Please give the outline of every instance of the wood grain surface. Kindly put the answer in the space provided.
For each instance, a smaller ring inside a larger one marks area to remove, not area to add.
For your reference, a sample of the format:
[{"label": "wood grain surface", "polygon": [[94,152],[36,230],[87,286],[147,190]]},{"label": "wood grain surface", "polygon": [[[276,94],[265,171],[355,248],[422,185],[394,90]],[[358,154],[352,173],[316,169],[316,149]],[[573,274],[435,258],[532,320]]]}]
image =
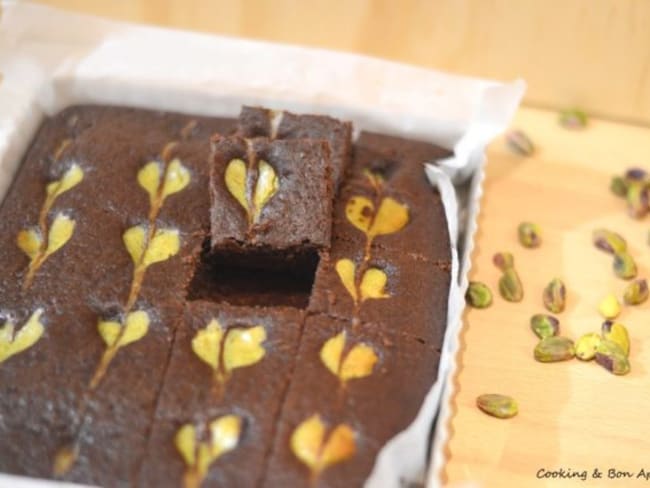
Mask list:
[{"label": "wood grain surface", "polygon": [[[568,308],[559,316],[563,333],[575,339],[585,332],[599,330],[602,321],[596,310],[598,300],[611,291],[620,295],[626,284],[612,275],[610,257],[592,247],[591,232],[598,227],[612,228],[627,238],[642,275],[650,278],[649,220],[635,221],[626,216],[624,203],[608,191],[610,176],[632,165],[650,167],[650,129],[593,119],[586,130],[572,132],[559,127],[554,113],[536,109],[521,109],[513,125],[527,130],[539,149],[532,159],[514,156],[499,139],[491,147],[471,276],[496,288],[499,273],[490,261],[495,251],[512,250],[526,290],[522,304],[505,303],[497,294],[492,308],[466,312],[454,415],[444,479],[449,486],[513,487],[542,486],[650,486],[650,481],[624,478],[609,480],[608,469],[631,472],[635,477],[642,468],[650,471],[650,303],[624,309],[620,319],[630,330],[632,372],[617,378],[593,363],[539,364],[532,355],[536,340],[528,326],[530,315],[542,311],[542,287],[556,275],[564,279],[568,288]],[[528,102],[557,107],[575,103],[606,116],[650,123],[650,0],[518,0],[469,0],[424,2],[251,0],[247,1],[173,0],[49,0],[41,2],[118,19],[355,51],[458,72],[502,78],[524,76],[529,82]],[[475,396],[489,391],[511,394],[520,402],[520,415],[509,421],[484,416],[475,406]],[[537,221],[544,229],[544,243],[538,250],[523,249],[516,241],[516,225],[523,220]],[[540,470],[588,471],[588,481],[535,478]],[[590,477],[596,468],[604,474],[602,480]]]},{"label": "wood grain surface", "polygon": [[[556,113],[521,108],[513,125],[524,129],[539,147],[534,157],[524,159],[509,152],[501,139],[491,146],[470,279],[486,282],[496,294],[492,308],[466,311],[457,387],[445,479],[450,486],[457,486],[508,487],[547,486],[649,486],[650,480],[631,478],[608,480],[608,469],[632,472],[635,477],[642,468],[650,473],[650,423],[647,418],[650,405],[650,302],[634,307],[625,307],[618,320],[627,326],[631,337],[631,374],[619,378],[592,362],[537,363],[532,356],[537,340],[528,323],[532,314],[544,312],[542,290],[553,277],[563,278],[568,289],[567,309],[559,315],[561,333],[575,340],[586,332],[599,331],[602,321],[596,309],[601,298],[612,291],[620,298],[627,283],[613,276],[611,256],[595,249],[591,240],[592,230],[602,227],[620,232],[626,239],[639,267],[639,277],[650,278],[649,218],[637,222],[626,215],[625,202],[608,191],[611,176],[635,165],[650,168],[650,130],[595,120],[584,131],[571,131],[558,127]],[[512,251],[526,292],[522,303],[507,303],[497,294],[498,271],[491,262],[494,252]],[[507,393],[519,401],[520,415],[510,420],[494,419],[476,409],[475,398],[482,393]],[[516,228],[520,220],[537,222],[543,229],[543,245],[537,249],[524,249],[517,241]],[[588,471],[588,480],[536,479],[540,469]],[[604,473],[601,480],[590,478],[595,468]]]},{"label": "wood grain surface", "polygon": [[556,108],[576,105],[601,116],[650,124],[650,0],[295,0],[40,0],[40,3],[126,20],[194,30],[316,46],[362,53],[453,72],[500,79],[525,78],[528,83],[527,104]]}]

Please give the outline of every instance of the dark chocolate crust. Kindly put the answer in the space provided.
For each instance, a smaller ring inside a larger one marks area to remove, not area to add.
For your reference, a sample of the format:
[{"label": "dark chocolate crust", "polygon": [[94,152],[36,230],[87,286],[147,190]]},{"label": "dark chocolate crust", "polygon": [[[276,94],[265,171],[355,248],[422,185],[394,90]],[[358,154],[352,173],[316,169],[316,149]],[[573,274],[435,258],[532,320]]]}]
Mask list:
[{"label": "dark chocolate crust", "polygon": [[[37,308],[43,308],[44,335],[34,345],[0,364],[0,472],[52,479],[55,455],[74,440],[79,451],[75,463],[60,479],[104,486],[180,486],[186,467],[173,442],[179,427],[234,413],[244,420],[237,448],[215,461],[206,475],[205,486],[310,486],[310,473],[290,448],[291,433],[307,418],[318,413],[328,426],[347,424],[354,432],[356,455],[321,472],[317,486],[360,486],[370,473],[381,446],[411,423],[436,377],[446,320],[451,258],[446,221],[440,195],[427,183],[422,164],[448,155],[433,145],[365,132],[351,150],[351,124],[327,117],[284,113],[274,135],[267,109],[244,107],[238,121],[117,107],[75,106],[47,119],[37,134],[0,209],[0,327],[9,319],[20,328]],[[157,227],[178,230],[180,245],[174,256],[149,266],[131,310],[146,310],[152,320],[145,336],[118,351],[98,388],[88,386],[106,347],[96,326],[100,320],[121,320],[135,269],[122,237],[128,228],[149,223],[150,197],[138,182],[139,171],[152,160],[166,168],[176,158],[188,171],[191,179],[184,189],[167,197],[155,219]],[[62,211],[77,222],[70,240],[42,264],[29,288],[22,288],[29,259],[16,244],[17,232],[38,223],[47,184],[57,179],[75,162],[85,171],[82,182],[56,199],[47,219]],[[192,339],[214,318],[224,329],[259,326],[265,330],[264,356],[258,363],[234,370],[223,388],[216,393],[210,368],[192,351]],[[267,204],[256,227],[248,230],[245,212],[224,185],[223,172],[230,159],[241,158],[255,171],[250,154],[269,163],[280,177],[279,190]],[[375,201],[388,196],[408,208],[408,223],[398,232],[377,236],[366,250],[366,236],[348,221],[345,210],[349,199],[361,196]],[[379,357],[370,375],[341,384],[319,357],[324,343],[344,330],[350,344],[369,344]],[[370,298],[356,307],[335,268],[341,258],[386,273],[385,298]],[[367,170],[380,174],[385,182],[379,195],[367,179]],[[244,137],[252,138],[250,152]],[[57,153],[66,138],[71,142]]]}]

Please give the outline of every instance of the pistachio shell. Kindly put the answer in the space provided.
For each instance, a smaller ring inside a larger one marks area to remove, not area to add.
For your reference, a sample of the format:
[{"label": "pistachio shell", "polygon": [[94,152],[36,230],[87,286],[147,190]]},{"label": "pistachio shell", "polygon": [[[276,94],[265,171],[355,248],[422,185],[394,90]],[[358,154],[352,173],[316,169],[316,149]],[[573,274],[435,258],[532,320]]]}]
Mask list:
[{"label": "pistachio shell", "polygon": [[559,336],[552,336],[541,340],[536,347],[534,351],[534,356],[537,361],[544,362],[554,362],[567,360],[573,358],[575,354],[574,342],[567,338]]},{"label": "pistachio shell", "polygon": [[502,252],[496,253],[493,257],[493,261],[494,265],[502,271],[505,271],[506,269],[514,267],[514,258],[512,254],[508,252]]},{"label": "pistachio shell", "polygon": [[624,198],[626,197],[628,188],[628,184],[625,179],[619,176],[614,176],[610,183],[610,189],[614,195]]},{"label": "pistachio shell", "polygon": [[476,402],[479,409],[491,416],[504,419],[514,417],[518,412],[518,406],[516,401],[512,398],[508,396],[499,394],[483,394],[477,398]]},{"label": "pistachio shell", "polygon": [[550,315],[544,314],[536,314],[531,317],[530,322],[531,330],[541,339],[558,335],[559,331],[559,323],[558,319]]},{"label": "pistachio shell", "polygon": [[627,192],[627,205],[628,213],[632,218],[641,219],[647,214],[649,207],[649,203],[648,188],[646,183],[632,182],[634,183],[629,184]]}]

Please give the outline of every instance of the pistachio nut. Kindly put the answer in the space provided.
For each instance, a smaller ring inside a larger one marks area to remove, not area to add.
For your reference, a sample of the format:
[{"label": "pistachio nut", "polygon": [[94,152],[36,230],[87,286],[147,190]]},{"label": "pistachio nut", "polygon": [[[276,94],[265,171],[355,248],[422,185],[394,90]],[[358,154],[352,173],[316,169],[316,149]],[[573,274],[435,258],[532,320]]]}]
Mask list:
[{"label": "pistachio nut", "polygon": [[564,310],[566,303],[566,289],[563,281],[558,278],[554,278],[546,287],[543,292],[543,301],[546,308],[553,313],[559,313]]},{"label": "pistachio nut", "polygon": [[635,262],[631,255],[625,252],[615,254],[613,264],[613,268],[614,272],[618,277],[626,280],[633,279],[637,274],[637,267]]},{"label": "pistachio nut", "polygon": [[519,130],[512,130],[506,134],[506,141],[509,148],[514,152],[522,156],[528,156],[532,155],[535,151],[535,147],[531,140],[523,131]]},{"label": "pistachio nut", "polygon": [[516,401],[511,397],[499,394],[484,394],[477,397],[476,401],[478,408],[487,414],[495,417],[504,419],[514,417],[518,412],[518,406]]},{"label": "pistachio nut", "polygon": [[614,176],[610,183],[610,189],[613,194],[619,197],[624,198],[626,197],[628,188],[628,184],[625,179],[619,176]]},{"label": "pistachio nut", "polygon": [[597,333],[587,333],[582,336],[576,341],[575,346],[575,354],[578,359],[585,361],[591,360],[595,357],[598,346],[601,341],[601,335]]},{"label": "pistachio nut", "polygon": [[629,335],[626,327],[622,324],[608,320],[608,321],[603,322],[601,329],[603,339],[613,342],[619,345],[625,356],[629,356],[630,344]]},{"label": "pistachio nut", "polygon": [[609,319],[614,319],[620,314],[621,308],[620,304],[618,300],[614,294],[609,294],[601,301],[598,307],[599,312],[604,318]]},{"label": "pistachio nut", "polygon": [[580,129],[585,128],[588,122],[588,118],[585,112],[576,108],[568,109],[561,112],[559,118],[559,123],[564,127],[570,129]]},{"label": "pistachio nut", "polygon": [[644,182],[633,182],[628,185],[627,195],[626,193],[628,214],[635,219],[641,219],[647,214],[649,207],[648,185]]},{"label": "pistachio nut", "polygon": [[504,271],[502,276],[499,280],[499,290],[502,297],[506,300],[512,302],[520,302],[523,298],[523,286],[517,273],[514,268],[509,268]]},{"label": "pistachio nut", "polygon": [[627,252],[627,245],[625,239],[617,233],[604,229],[598,229],[593,232],[592,237],[594,245],[599,249],[611,254],[622,253]]},{"label": "pistachio nut", "polygon": [[530,320],[530,326],[534,333],[541,339],[557,335],[559,332],[559,320],[551,315],[543,314],[534,314]]},{"label": "pistachio nut", "polygon": [[598,346],[595,357],[597,363],[615,375],[626,375],[630,370],[630,365],[629,360],[621,348],[617,343],[604,339],[603,339]]},{"label": "pistachio nut", "polygon": [[544,362],[557,362],[572,359],[575,355],[575,350],[573,341],[565,337],[557,336],[551,336],[543,339],[538,343],[534,350],[534,356],[537,361]]},{"label": "pistachio nut", "polygon": [[468,304],[475,308],[485,308],[491,305],[492,301],[492,293],[488,286],[482,282],[472,281],[469,284],[465,297]]},{"label": "pistachio nut", "polygon": [[642,303],[646,301],[648,297],[649,293],[648,287],[646,279],[638,279],[631,282],[626,288],[624,294],[624,302],[629,305],[637,305]]},{"label": "pistachio nut", "polygon": [[519,241],[521,245],[527,248],[534,248],[538,247],[541,243],[541,230],[538,225],[530,222],[522,222],[518,227],[518,235]]},{"label": "pistachio nut", "polygon": [[504,271],[509,268],[514,268],[514,258],[512,254],[508,252],[502,252],[500,253],[496,253],[493,257],[493,262],[496,267],[502,271]]}]

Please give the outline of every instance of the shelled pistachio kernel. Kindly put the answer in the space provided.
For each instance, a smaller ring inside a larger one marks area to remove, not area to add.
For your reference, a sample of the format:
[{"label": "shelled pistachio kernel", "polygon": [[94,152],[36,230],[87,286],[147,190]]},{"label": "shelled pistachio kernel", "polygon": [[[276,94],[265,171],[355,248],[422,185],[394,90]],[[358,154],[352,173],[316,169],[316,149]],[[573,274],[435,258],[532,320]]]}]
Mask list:
[{"label": "shelled pistachio kernel", "polygon": [[629,335],[626,328],[623,324],[617,323],[610,320],[603,322],[601,329],[603,339],[613,342],[619,345],[625,356],[629,356],[630,344]]},{"label": "shelled pistachio kernel", "polygon": [[597,333],[587,333],[582,336],[576,341],[575,346],[575,354],[578,359],[585,361],[591,360],[595,357],[598,346],[601,341],[601,335]]},{"label": "shelled pistachio kernel", "polygon": [[531,317],[530,324],[532,331],[541,339],[558,335],[559,331],[559,320],[551,315],[543,314],[536,314]]},{"label": "shelled pistachio kernel", "polygon": [[585,128],[588,122],[588,118],[585,112],[581,110],[576,108],[571,108],[573,109],[568,109],[561,112],[559,118],[559,123],[564,127],[570,129],[580,129]]},{"label": "shelled pistachio kernel", "polygon": [[514,267],[514,258],[512,254],[508,252],[500,252],[493,255],[493,262],[496,267],[502,271]]},{"label": "shelled pistachio kernel", "polygon": [[604,229],[596,229],[592,235],[592,239],[595,246],[599,249],[611,254],[623,253],[627,251],[627,245],[625,239],[617,233]]},{"label": "shelled pistachio kernel", "polygon": [[499,281],[499,292],[504,299],[511,302],[520,302],[523,298],[523,286],[515,269],[514,268],[514,259],[511,253],[504,252],[495,254],[493,258],[494,263],[503,273]]},{"label": "shelled pistachio kernel", "polygon": [[485,394],[478,396],[476,401],[478,408],[487,414],[498,418],[505,419],[513,417],[518,414],[518,406],[516,401],[511,397],[499,394]]},{"label": "shelled pistachio kernel", "polygon": [[625,179],[619,176],[614,176],[610,183],[610,189],[613,194],[619,197],[624,198],[626,197],[628,188],[628,184]]},{"label": "shelled pistachio kernel", "polygon": [[535,151],[534,145],[529,137],[523,131],[519,130],[512,130],[506,134],[506,141],[509,148],[514,152],[522,156],[528,156],[532,155]]},{"label": "shelled pistachio kernel", "polygon": [[544,362],[557,362],[572,359],[575,355],[575,349],[573,341],[565,337],[557,336],[551,336],[541,340],[535,348],[534,352],[534,356],[537,361]]},{"label": "shelled pistachio kernel", "polygon": [[468,304],[475,308],[486,308],[492,304],[492,293],[488,286],[482,282],[472,281],[469,284],[465,297]]},{"label": "shelled pistachio kernel", "polygon": [[559,313],[564,310],[566,303],[566,288],[562,280],[558,278],[554,278],[546,287],[543,292],[543,303],[548,310],[553,313]]},{"label": "shelled pistachio kernel", "polygon": [[599,304],[598,309],[599,313],[606,319],[612,319],[616,318],[620,314],[621,308],[620,304],[618,300],[614,294],[608,294]]},{"label": "shelled pistachio kernel", "polygon": [[624,353],[620,346],[616,343],[606,339],[603,339],[598,346],[595,357],[597,363],[615,375],[626,375],[631,369],[628,357]]},{"label": "shelled pistachio kernel", "polygon": [[512,302],[520,302],[523,298],[523,286],[516,271],[512,268],[508,268],[499,280],[499,290],[502,297],[506,300]]},{"label": "shelled pistachio kernel", "polygon": [[521,245],[527,248],[534,248],[538,247],[541,243],[541,231],[540,227],[536,224],[529,222],[521,222],[518,227],[518,235],[519,241]]},{"label": "shelled pistachio kernel", "polygon": [[628,185],[627,193],[626,194],[628,215],[636,219],[641,219],[646,215],[649,209],[649,200],[648,187],[646,182],[633,182]]},{"label": "shelled pistachio kernel", "polygon": [[647,282],[645,279],[637,279],[630,283],[626,288],[624,294],[624,302],[629,305],[637,305],[642,303],[646,301],[648,297],[649,293]]},{"label": "shelled pistachio kernel", "polygon": [[625,252],[615,254],[613,264],[613,270],[617,277],[627,280],[635,278],[637,274],[637,267],[635,262],[631,255]]}]

